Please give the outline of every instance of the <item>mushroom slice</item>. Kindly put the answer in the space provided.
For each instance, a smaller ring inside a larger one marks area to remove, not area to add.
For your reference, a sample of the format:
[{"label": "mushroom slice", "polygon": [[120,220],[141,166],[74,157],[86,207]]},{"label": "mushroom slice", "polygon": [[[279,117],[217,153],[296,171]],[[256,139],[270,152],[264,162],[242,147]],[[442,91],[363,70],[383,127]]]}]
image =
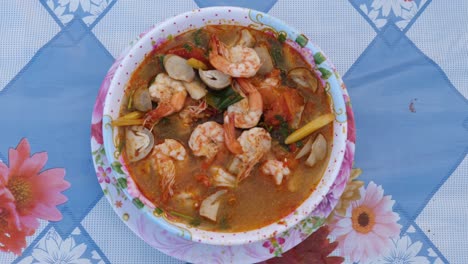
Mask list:
[{"label": "mushroom slice", "polygon": [[151,151],[153,147],[154,143],[154,138],[151,132],[147,129],[141,126],[131,126],[126,129],[126,136],[125,147],[127,156],[130,162],[134,162],[142,159],[146,157]]},{"label": "mushroom slice", "polygon": [[192,82],[195,77],[195,73],[192,67],[188,64],[186,59],[183,58],[176,55],[171,54],[165,56],[163,61],[164,67],[167,73],[171,78],[187,82]]},{"label": "mushroom slice", "polygon": [[299,159],[306,155],[306,154],[310,153],[313,141],[312,142],[312,138],[309,138],[309,139],[299,152],[297,154],[295,157],[295,159]]},{"label": "mushroom slice", "polygon": [[299,67],[293,69],[289,71],[287,77],[295,83],[302,88],[306,88],[311,89],[315,93],[318,87],[318,81],[317,79],[310,70],[304,67]]},{"label": "mushroom slice", "polygon": [[192,82],[186,83],[184,83],[184,86],[187,91],[192,99],[198,100],[204,97],[207,93],[206,87],[204,83],[202,82],[197,78],[195,78]]},{"label": "mushroom slice", "polygon": [[204,200],[202,202],[200,208],[200,215],[205,217],[213,221],[216,221],[219,208],[220,204],[219,198],[227,192],[227,190],[220,190],[215,193],[211,195]]},{"label": "mushroom slice", "polygon": [[142,112],[146,112],[152,109],[152,103],[150,94],[148,89],[146,89],[140,88],[135,91],[133,95],[133,102],[135,109],[136,109]]},{"label": "mushroom slice", "polygon": [[200,77],[203,82],[209,87],[215,90],[220,90],[226,87],[231,84],[231,76],[228,75],[220,71],[216,70],[210,70],[204,71],[200,69],[199,72]]},{"label": "mushroom slice", "polygon": [[190,212],[194,212],[195,206],[196,203],[199,195],[198,190],[194,189],[192,190],[186,190],[178,193],[174,195],[172,199],[178,203],[184,210]]},{"label": "mushroom slice", "polygon": [[213,180],[214,185],[218,187],[222,187],[235,188],[237,184],[236,177],[222,168],[218,166],[215,166],[211,168],[211,169]]},{"label": "mushroom slice", "polygon": [[315,165],[316,163],[317,162],[324,159],[326,155],[327,151],[327,143],[325,137],[321,134],[319,134],[314,141],[311,147],[311,151],[309,156],[305,162],[305,164],[311,167]]},{"label": "mushroom slice", "polygon": [[266,74],[270,73],[273,69],[274,67],[273,62],[267,47],[263,44],[256,47],[254,49],[259,57],[261,61],[262,64],[257,73],[262,74]]},{"label": "mushroom slice", "polygon": [[239,38],[236,44],[239,45],[251,48],[255,45],[256,41],[255,37],[252,34],[248,29],[242,29],[239,34],[240,34]]}]

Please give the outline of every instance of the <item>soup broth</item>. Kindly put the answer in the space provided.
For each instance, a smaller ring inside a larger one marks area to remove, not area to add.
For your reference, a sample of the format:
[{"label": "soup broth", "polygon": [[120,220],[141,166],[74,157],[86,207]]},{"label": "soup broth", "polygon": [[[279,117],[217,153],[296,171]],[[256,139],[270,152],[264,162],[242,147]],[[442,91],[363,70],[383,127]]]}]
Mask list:
[{"label": "soup broth", "polygon": [[[331,121],[295,143],[285,144],[286,137],[318,117],[331,114],[329,97],[315,75],[313,69],[294,48],[272,34],[239,26],[209,26],[184,33],[155,48],[145,59],[133,74],[127,86],[119,118],[114,124],[119,127],[125,163],[131,177],[147,200],[146,204],[155,207],[156,214],[163,212],[175,221],[183,222],[201,229],[222,232],[239,232],[260,228],[277,221],[294,211],[313,191],[324,173],[331,151],[333,128]],[[203,88],[193,92],[188,86],[195,84]],[[226,83],[222,84],[223,78],[227,78]],[[241,64],[246,67],[231,66]]]}]

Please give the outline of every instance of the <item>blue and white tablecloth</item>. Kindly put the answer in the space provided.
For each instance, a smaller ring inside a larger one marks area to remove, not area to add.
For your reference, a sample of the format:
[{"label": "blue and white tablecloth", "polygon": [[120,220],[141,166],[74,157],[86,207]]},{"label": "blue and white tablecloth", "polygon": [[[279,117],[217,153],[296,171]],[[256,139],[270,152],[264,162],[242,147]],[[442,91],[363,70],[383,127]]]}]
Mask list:
[{"label": "blue and white tablecloth", "polygon": [[[267,12],[301,30],[323,49],[342,75],[350,95],[355,115],[357,136],[355,166],[364,171],[358,180],[365,182],[360,195],[382,189],[387,200],[395,202],[391,208],[399,217],[400,236],[392,237],[389,249],[365,261],[375,263],[468,263],[468,27],[468,1],[418,0],[266,0],[262,1],[188,0],[160,1],[112,0],[6,0],[0,2],[0,159],[12,170],[12,150],[20,143],[29,143],[30,153],[46,152],[48,157],[44,169],[62,168],[66,170],[65,179],[72,186],[63,193],[69,200],[58,207],[63,217],[60,222],[40,220],[34,234],[26,237],[27,244],[21,256],[0,252],[0,263],[51,263],[61,257],[63,263],[183,263],[153,249],[130,231],[113,211],[99,186],[93,166],[89,141],[92,110],[98,89],[107,71],[122,49],[140,32],[166,18],[195,8],[216,5],[239,5]],[[7,211],[0,194],[0,232]],[[360,259],[345,255],[347,263]]]}]

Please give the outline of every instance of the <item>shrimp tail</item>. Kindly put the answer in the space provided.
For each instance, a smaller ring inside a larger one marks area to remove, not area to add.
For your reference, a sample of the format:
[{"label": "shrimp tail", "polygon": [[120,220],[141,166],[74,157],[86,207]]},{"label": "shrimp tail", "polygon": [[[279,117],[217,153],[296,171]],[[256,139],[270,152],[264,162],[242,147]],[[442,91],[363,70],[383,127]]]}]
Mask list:
[{"label": "shrimp tail", "polygon": [[240,182],[249,176],[253,168],[256,163],[252,163],[248,165],[247,166],[247,167],[237,175],[237,180],[238,184]]},{"label": "shrimp tail", "polygon": [[249,80],[245,78],[236,78],[237,83],[238,81],[239,86],[241,89],[243,93],[247,94],[247,95],[252,93],[256,91],[255,87],[251,84]]},{"label": "shrimp tail", "polygon": [[219,44],[219,40],[213,33],[210,37],[209,46],[211,50],[210,53],[210,57],[213,56],[217,56],[219,55],[218,48]]},{"label": "shrimp tail", "polygon": [[234,154],[238,155],[243,153],[243,151],[242,147],[235,137],[235,117],[234,113],[231,112],[226,114],[224,120],[224,130],[225,144],[229,151],[230,151]]},{"label": "shrimp tail", "polygon": [[157,108],[154,109],[150,111],[145,114],[144,119],[143,126],[148,129],[151,130],[162,118],[171,114],[175,112],[176,110],[171,104],[167,103],[160,103]]},{"label": "shrimp tail", "polygon": [[228,50],[224,44],[225,43],[220,42],[220,41],[217,36],[213,34],[213,35],[210,36],[210,39],[209,46],[211,49],[209,56],[210,58],[217,57],[221,56],[221,57],[229,55],[228,54]]},{"label": "shrimp tail", "polygon": [[225,66],[230,64],[230,63],[227,58],[230,56],[229,51],[223,43],[219,40],[217,36],[213,34],[212,36],[211,34],[209,45],[210,49],[209,56],[209,60],[213,67],[214,67],[224,73],[230,75],[230,73],[223,68],[227,67]]}]

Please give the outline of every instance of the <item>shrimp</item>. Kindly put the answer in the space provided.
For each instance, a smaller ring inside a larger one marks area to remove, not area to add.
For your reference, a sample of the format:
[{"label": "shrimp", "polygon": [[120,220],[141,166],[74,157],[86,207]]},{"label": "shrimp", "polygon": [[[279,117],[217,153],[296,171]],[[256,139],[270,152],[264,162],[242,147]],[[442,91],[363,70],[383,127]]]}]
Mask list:
[{"label": "shrimp", "polygon": [[257,125],[263,113],[263,101],[261,95],[256,88],[251,82],[246,79],[238,78],[236,82],[238,85],[234,86],[239,92],[245,98],[238,102],[229,106],[227,110],[228,113],[234,113],[234,123],[235,127],[240,128],[251,128]]},{"label": "shrimp", "polygon": [[181,118],[183,123],[188,126],[192,124],[193,121],[204,117],[208,115],[203,112],[207,109],[207,104],[205,100],[203,100],[197,105],[189,105],[184,108],[179,114],[180,118]]},{"label": "shrimp", "polygon": [[155,159],[158,173],[161,177],[160,183],[160,187],[162,191],[162,199],[165,200],[173,195],[173,186],[175,182],[175,178],[176,172],[175,167],[174,160],[180,161],[185,160],[187,155],[186,151],[184,147],[181,143],[176,140],[172,139],[165,139],[163,143],[156,145],[153,149]]},{"label": "shrimp", "polygon": [[238,155],[243,153],[242,147],[235,137],[235,128],[234,124],[235,118],[234,113],[226,113],[224,117],[224,126],[223,124],[224,132],[225,144],[229,151],[230,151],[234,154]]},{"label": "shrimp", "polygon": [[209,55],[209,61],[216,69],[224,73],[233,77],[245,77],[243,78],[253,77],[257,72],[261,66],[261,61],[254,49],[240,45],[237,45],[232,47],[228,47],[223,43],[214,35],[212,35],[209,43],[211,51]]},{"label": "shrimp", "polygon": [[231,173],[237,174],[238,183],[244,179],[249,176],[252,169],[263,157],[271,148],[271,136],[264,128],[254,127],[254,128],[244,131],[238,139],[237,139],[242,147],[243,153],[235,156],[233,161],[228,168]]},{"label": "shrimp", "polygon": [[159,73],[156,77],[154,81],[149,88],[150,95],[153,101],[158,102],[158,107],[151,111],[146,114],[144,120],[144,126],[150,129],[161,119],[166,116],[172,115],[171,114],[179,111],[183,108],[185,100],[187,96],[187,92],[183,83],[180,81],[173,79],[164,73]]},{"label": "shrimp", "polygon": [[276,160],[267,160],[266,162],[262,164],[261,168],[261,172],[266,175],[270,175],[274,178],[275,182],[276,185],[280,185],[282,181],[283,177],[289,175],[291,171],[290,170],[284,162]]},{"label": "shrimp", "polygon": [[274,103],[280,99],[281,95],[279,89],[278,89],[281,84],[280,70],[276,69],[267,74],[264,79],[257,82],[258,91],[261,95],[263,102],[264,108],[264,112],[270,108]]},{"label": "shrimp", "polygon": [[188,142],[189,146],[192,150],[195,156],[205,156],[210,160],[215,157],[219,150],[219,145],[224,143],[224,132],[223,127],[219,124],[213,121],[209,121],[204,123],[197,126],[192,133],[190,137]]},{"label": "shrimp", "polygon": [[273,89],[277,87],[281,84],[281,78],[280,74],[281,74],[280,70],[276,69],[274,69],[264,77],[266,78],[261,82],[259,86],[259,90],[262,89]]}]

